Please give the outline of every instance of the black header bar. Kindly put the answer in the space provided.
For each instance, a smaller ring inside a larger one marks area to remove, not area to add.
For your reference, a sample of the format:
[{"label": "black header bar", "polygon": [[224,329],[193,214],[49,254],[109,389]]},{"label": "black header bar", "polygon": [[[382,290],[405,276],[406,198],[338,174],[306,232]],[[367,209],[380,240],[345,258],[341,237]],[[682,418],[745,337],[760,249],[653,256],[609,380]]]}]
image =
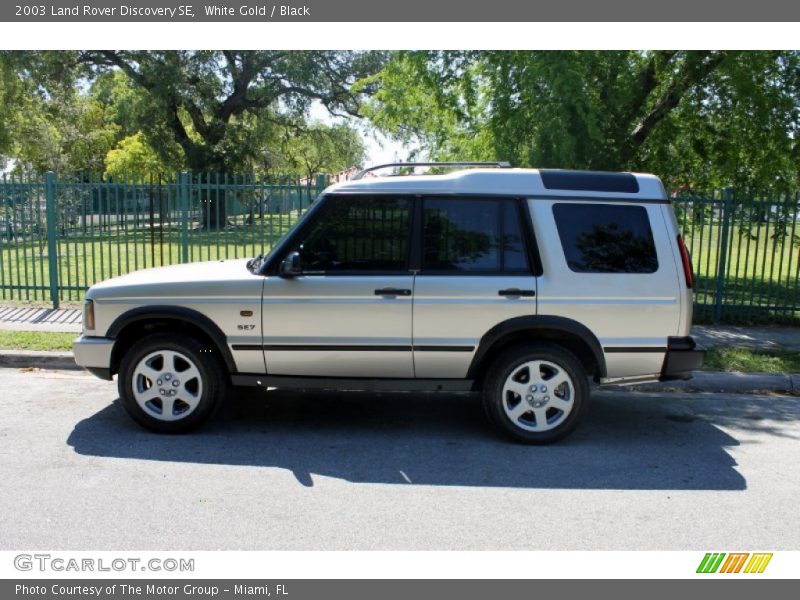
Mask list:
[{"label": "black header bar", "polygon": [[[43,2],[13,0],[0,4],[0,22],[307,22],[589,22],[631,22],[642,21],[693,22],[783,22],[800,20],[800,3],[781,0],[761,0],[757,2],[741,0],[671,0],[667,2],[655,0],[530,0],[523,2],[516,0],[405,0],[398,2],[367,0],[307,0],[303,1],[227,0],[212,1],[175,0],[48,0]],[[531,37],[535,39],[536,31],[531,30]]]}]

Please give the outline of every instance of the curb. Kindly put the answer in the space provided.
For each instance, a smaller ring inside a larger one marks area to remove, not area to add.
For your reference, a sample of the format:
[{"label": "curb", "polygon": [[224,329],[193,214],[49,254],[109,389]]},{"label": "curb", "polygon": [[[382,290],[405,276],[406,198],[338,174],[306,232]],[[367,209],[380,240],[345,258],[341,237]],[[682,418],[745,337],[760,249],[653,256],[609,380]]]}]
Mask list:
[{"label": "curb", "polygon": [[0,350],[0,367],[11,368],[34,368],[60,370],[80,370],[83,368],[76,365],[72,352],[33,351],[21,350]]},{"label": "curb", "polygon": [[674,381],[627,386],[609,386],[604,389],[619,391],[654,392],[706,392],[729,393],[752,393],[767,392],[800,395],[800,374],[781,374],[703,371],[695,371],[691,379],[684,381]]}]

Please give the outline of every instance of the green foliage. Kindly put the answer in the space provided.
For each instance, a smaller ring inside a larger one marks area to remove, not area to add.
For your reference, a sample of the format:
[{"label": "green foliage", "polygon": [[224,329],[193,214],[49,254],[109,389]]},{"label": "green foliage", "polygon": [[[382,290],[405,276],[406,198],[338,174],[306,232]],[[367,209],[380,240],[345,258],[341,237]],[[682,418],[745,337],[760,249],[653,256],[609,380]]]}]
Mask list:
[{"label": "green foliage", "polygon": [[383,62],[381,53],[305,51],[238,51],[156,52],[103,51],[77,53],[74,60],[85,67],[85,76],[93,80],[120,71],[135,90],[126,90],[117,83],[110,86],[110,93],[126,100],[121,105],[123,115],[142,131],[150,145],[162,154],[161,159],[168,164],[172,158],[165,154],[177,145],[181,149],[187,167],[196,171],[229,172],[242,170],[242,165],[251,165],[260,159],[265,144],[276,139],[287,128],[304,131],[303,121],[313,101],[321,101],[331,113],[357,114],[362,94],[369,91],[369,86],[353,87],[357,81],[376,72]]},{"label": "green foliage", "polygon": [[237,173],[255,170],[274,172],[278,166],[304,171],[315,165],[330,171],[363,160],[363,149],[354,130],[346,125],[327,127],[308,125],[306,117],[312,102],[321,102],[333,115],[357,115],[363,98],[375,90],[368,77],[375,74],[385,62],[384,52],[274,51],[195,51],[175,52],[89,51],[67,52],[0,52],[0,155],[13,155],[32,170],[70,171],[80,169],[138,176],[148,169],[160,172],[187,169],[198,172]]},{"label": "green foliage", "polygon": [[106,175],[118,180],[142,181],[150,176],[167,175],[168,170],[156,152],[146,141],[142,133],[138,131],[136,134],[124,138],[111,150],[105,155]]},{"label": "green foliage", "polygon": [[707,350],[706,356],[703,367],[704,370],[714,370],[748,372],[781,373],[800,373],[800,352],[787,350],[761,351],[747,348],[729,347],[715,347]]},{"label": "green foliage", "polygon": [[17,125],[16,155],[25,164],[40,172],[51,170],[55,171],[80,170],[98,171],[102,169],[104,156],[114,145],[119,128],[109,118],[101,104],[84,96],[57,97],[37,102],[32,111]]},{"label": "green foliage", "polygon": [[13,69],[6,61],[2,60],[2,54],[0,54],[0,169],[5,161],[4,157],[12,152],[15,125],[20,112],[18,108],[24,104],[24,96],[20,82]]},{"label": "green foliage", "polygon": [[344,123],[330,126],[316,123],[311,125],[300,135],[287,134],[281,148],[285,163],[284,173],[298,173],[309,180],[317,173],[336,174],[350,167],[361,167],[366,157],[366,149],[358,131]]},{"label": "green foliage", "polygon": [[378,89],[367,110],[375,125],[399,139],[420,142],[424,152],[434,159],[510,160],[514,165],[609,170],[648,170],[690,186],[748,185],[765,187],[798,185],[800,149],[797,134],[800,117],[800,52],[600,51],[448,51],[444,52],[397,52],[387,66],[371,80]]}]

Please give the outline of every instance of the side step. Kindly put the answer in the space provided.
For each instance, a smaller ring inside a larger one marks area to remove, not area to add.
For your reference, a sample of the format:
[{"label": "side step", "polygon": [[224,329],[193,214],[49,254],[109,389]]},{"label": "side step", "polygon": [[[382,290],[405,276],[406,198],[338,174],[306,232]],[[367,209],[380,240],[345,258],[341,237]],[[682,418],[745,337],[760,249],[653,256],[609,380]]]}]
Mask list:
[{"label": "side step", "polygon": [[234,386],[249,386],[285,389],[310,390],[355,391],[418,391],[425,392],[429,391],[468,392],[473,390],[473,380],[469,379],[392,379],[307,377],[240,374],[235,374],[230,377]]}]

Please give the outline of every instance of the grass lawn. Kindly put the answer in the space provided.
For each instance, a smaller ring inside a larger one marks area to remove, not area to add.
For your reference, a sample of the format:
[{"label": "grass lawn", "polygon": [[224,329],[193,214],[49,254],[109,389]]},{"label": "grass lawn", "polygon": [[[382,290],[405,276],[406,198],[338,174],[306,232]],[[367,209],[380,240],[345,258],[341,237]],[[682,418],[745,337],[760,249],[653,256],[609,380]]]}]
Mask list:
[{"label": "grass lawn", "polygon": [[800,373],[800,352],[784,350],[767,352],[744,348],[728,347],[715,347],[708,350],[703,370],[778,373]]},{"label": "grass lawn", "polygon": [[0,349],[6,350],[13,349],[30,350],[41,351],[45,350],[52,351],[70,351],[72,348],[72,342],[78,335],[74,333],[47,332],[10,331],[0,330]]},{"label": "grass lawn", "polygon": [[[723,318],[727,322],[750,323],[777,322],[796,322],[800,317],[800,313],[794,310],[800,300],[800,255],[797,242],[793,242],[791,236],[776,239],[774,226],[766,224],[751,228],[752,238],[735,225],[730,228],[729,249],[722,292]],[[710,322],[717,293],[717,277],[719,266],[719,225],[715,224],[685,229],[684,237],[692,258],[695,274],[694,296],[696,305],[695,322]]]},{"label": "grass lawn", "polygon": [[[177,264],[181,262],[183,239],[177,227],[167,226],[162,229],[134,228],[131,223],[111,224],[114,226],[103,233],[98,230],[86,232],[76,230],[58,239],[58,277],[62,288],[61,299],[67,301],[80,301],[85,289],[97,282],[116,276],[149,267]],[[300,215],[295,211],[290,214],[267,215],[252,225],[245,224],[242,219],[233,220],[236,225],[220,231],[203,231],[194,222],[184,238],[189,262],[224,259],[249,258],[268,251],[297,221]],[[49,273],[46,238],[26,241],[18,240],[0,243],[0,287],[6,286],[0,293],[0,300],[49,300]]]}]

